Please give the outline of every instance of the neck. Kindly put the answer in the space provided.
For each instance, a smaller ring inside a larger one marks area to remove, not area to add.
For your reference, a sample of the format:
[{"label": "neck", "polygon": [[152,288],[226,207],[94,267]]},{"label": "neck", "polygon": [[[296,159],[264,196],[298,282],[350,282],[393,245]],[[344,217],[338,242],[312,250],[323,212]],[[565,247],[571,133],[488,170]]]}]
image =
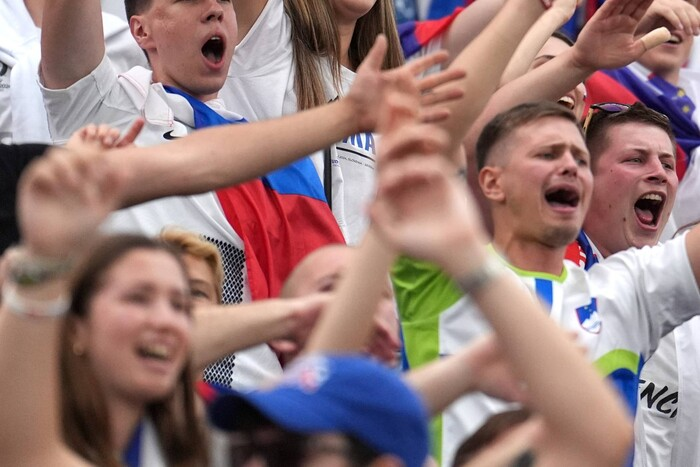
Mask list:
[{"label": "neck", "polygon": [[37,27],[41,27],[45,0],[24,0],[24,4],[34,23]]},{"label": "neck", "polygon": [[135,429],[142,417],[144,412],[144,407],[140,404],[136,404],[121,397],[112,396],[114,397],[107,397],[107,406],[110,419],[111,439],[112,445],[117,453],[121,454],[126,449]]},{"label": "neck", "polygon": [[671,69],[667,70],[661,70],[657,72],[653,72],[658,76],[662,78],[666,81],[675,86],[678,86],[679,82],[680,74],[680,69]]},{"label": "neck", "polygon": [[338,24],[338,29],[340,40],[340,64],[353,71],[356,71],[352,65],[349,58],[349,50],[352,38],[354,33],[356,22],[355,20],[350,23]]},{"label": "neck", "polygon": [[535,241],[531,241],[518,238],[511,233],[507,234],[499,234],[497,228],[493,240],[493,244],[496,249],[507,258],[509,263],[517,268],[529,271],[545,273],[558,276],[562,273],[563,267],[563,262],[566,246],[555,248]]},{"label": "neck", "polygon": [[218,98],[218,91],[214,93],[209,94],[205,94],[197,93],[169,80],[163,80],[159,78],[159,75],[154,68],[152,76],[152,83],[159,83],[176,88],[203,102],[207,102],[214,99]]}]

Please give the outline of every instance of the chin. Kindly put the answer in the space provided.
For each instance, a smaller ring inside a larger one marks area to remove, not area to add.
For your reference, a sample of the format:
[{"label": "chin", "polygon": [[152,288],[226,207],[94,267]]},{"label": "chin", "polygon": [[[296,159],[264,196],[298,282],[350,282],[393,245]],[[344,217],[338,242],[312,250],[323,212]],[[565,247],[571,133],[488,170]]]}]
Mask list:
[{"label": "chin", "polygon": [[567,246],[576,239],[580,230],[580,226],[558,226],[556,227],[551,227],[544,232],[542,236],[542,243],[553,248],[559,248]]}]

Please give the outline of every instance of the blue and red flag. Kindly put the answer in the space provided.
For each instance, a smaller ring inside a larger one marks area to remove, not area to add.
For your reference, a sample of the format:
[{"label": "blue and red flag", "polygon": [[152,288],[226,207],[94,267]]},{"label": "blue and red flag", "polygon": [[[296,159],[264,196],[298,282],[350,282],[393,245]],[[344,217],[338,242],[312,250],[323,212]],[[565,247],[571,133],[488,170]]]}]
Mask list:
[{"label": "blue and red flag", "polygon": [[399,35],[404,55],[407,58],[418,52],[432,40],[444,33],[463,9],[465,7],[457,7],[450,15],[439,19],[419,21],[410,21],[403,23],[398,26]]},{"label": "blue and red flag", "polygon": [[[300,260],[319,247],[333,243],[345,243],[342,233],[327,203],[321,180],[310,158],[306,157],[292,164],[257,179],[239,185],[217,190],[216,194],[226,218],[244,244],[247,279],[253,300],[277,297],[286,278]],[[175,88],[165,87],[167,91],[183,96],[190,104],[194,112],[195,128],[234,123],[246,123],[245,119],[229,121],[202,102]]]}]

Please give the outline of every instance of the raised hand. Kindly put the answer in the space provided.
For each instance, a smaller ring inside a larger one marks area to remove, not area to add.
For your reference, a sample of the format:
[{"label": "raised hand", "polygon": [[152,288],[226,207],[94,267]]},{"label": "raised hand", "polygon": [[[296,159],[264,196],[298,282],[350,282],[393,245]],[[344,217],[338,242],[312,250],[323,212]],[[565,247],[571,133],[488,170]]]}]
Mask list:
[{"label": "raised hand", "polygon": [[[446,118],[450,113],[440,108],[439,104],[461,98],[464,92],[443,85],[461,79],[465,76],[464,72],[459,70],[444,71],[420,80],[416,80],[415,76],[447,60],[449,55],[445,52],[439,52],[423,57],[392,70],[382,71],[381,68],[387,47],[386,38],[380,34],[372,48],[358,68],[356,78],[347,96],[355,108],[360,128],[367,131],[375,130],[377,126],[377,117],[380,113],[380,106],[384,96],[399,82],[411,81],[418,91],[425,94],[424,105],[426,106],[423,117],[425,121],[434,121]],[[437,86],[441,89],[433,91]]]},{"label": "raised hand", "polygon": [[106,216],[118,206],[122,186],[123,174],[116,166],[98,155],[87,152],[78,152],[61,149],[50,149],[47,155],[33,163],[26,171],[20,181],[18,192],[18,214],[23,243],[35,254],[50,257],[66,257],[79,248]]},{"label": "raised hand", "polygon": [[660,20],[667,22],[672,28],[685,31],[689,35],[696,35],[700,34],[700,13],[694,4],[684,0],[654,0],[643,17],[640,23],[639,30],[644,31],[650,30]]},{"label": "raised hand", "polygon": [[481,219],[462,180],[458,178],[454,166],[441,157],[409,157],[391,162],[380,172],[377,197],[370,210],[372,221],[385,240],[398,250],[415,258],[432,261],[446,267],[456,257],[455,252],[464,250],[475,242],[482,244],[485,238]]},{"label": "raised hand", "polygon": [[639,58],[646,51],[670,39],[670,32],[665,28],[658,28],[637,39],[635,34],[641,21],[653,0],[607,0],[595,14],[582,30],[572,51],[575,63],[583,69],[594,71],[598,69],[610,69],[625,66]]},{"label": "raised hand", "polygon": [[465,359],[468,363],[467,367],[472,376],[475,391],[480,391],[490,396],[509,401],[524,402],[526,398],[526,392],[523,385],[515,375],[509,362],[499,345],[497,338],[493,335],[488,335],[478,339],[465,350]]},{"label": "raised hand", "polygon": [[136,119],[122,137],[118,129],[105,124],[97,125],[92,124],[81,128],[74,133],[66,144],[66,148],[74,150],[95,150],[119,148],[131,145],[139,134],[145,124],[145,120],[140,117]]},{"label": "raised hand", "polygon": [[283,362],[287,363],[293,359],[303,348],[320,314],[331,298],[331,294],[314,294],[308,296],[285,300],[283,305],[287,310],[283,319],[286,329],[285,336],[269,342],[270,347],[281,357]]}]

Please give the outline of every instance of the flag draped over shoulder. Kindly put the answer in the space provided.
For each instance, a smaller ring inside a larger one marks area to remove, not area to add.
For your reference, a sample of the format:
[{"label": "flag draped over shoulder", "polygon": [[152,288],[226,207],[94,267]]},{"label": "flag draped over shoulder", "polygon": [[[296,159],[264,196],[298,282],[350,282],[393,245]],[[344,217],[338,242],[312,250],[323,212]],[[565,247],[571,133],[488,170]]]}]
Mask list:
[{"label": "flag draped over shoulder", "polygon": [[[300,260],[318,247],[332,243],[344,243],[344,238],[327,203],[321,181],[310,159],[306,157],[292,164],[254,180],[239,185],[217,190],[216,195],[226,218],[244,243],[247,278],[253,301],[278,296],[285,279]],[[245,119],[229,121],[202,102],[174,88],[166,87],[166,91],[183,96],[192,106],[194,113],[195,128],[235,123],[246,123]]]}]

